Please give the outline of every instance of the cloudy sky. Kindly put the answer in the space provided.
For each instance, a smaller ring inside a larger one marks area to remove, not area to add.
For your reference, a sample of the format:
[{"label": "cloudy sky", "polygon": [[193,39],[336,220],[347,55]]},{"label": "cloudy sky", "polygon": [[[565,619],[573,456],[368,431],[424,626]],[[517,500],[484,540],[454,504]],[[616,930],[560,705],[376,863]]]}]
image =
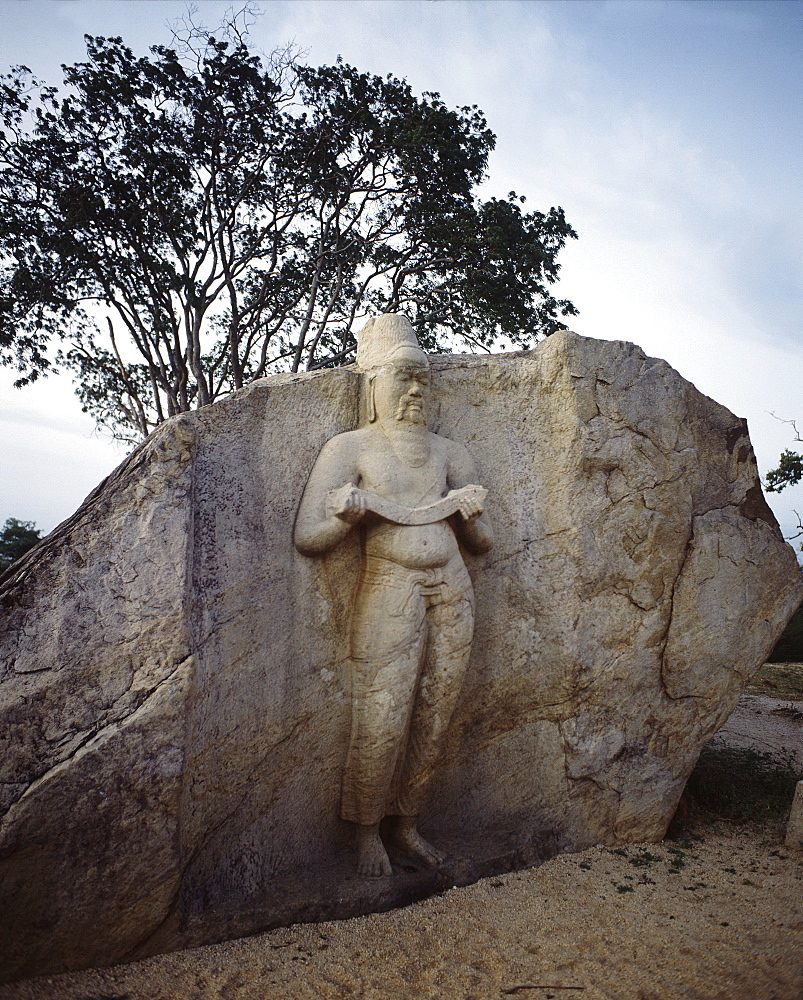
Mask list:
[{"label": "cloudy sky", "polygon": [[[529,209],[561,205],[580,238],[563,252],[560,293],[581,309],[571,326],[582,335],[635,342],[650,355],[664,358],[702,391],[747,419],[762,474],[774,466],[783,447],[794,447],[792,429],[772,417],[803,420],[803,336],[801,332],[801,76],[801,8],[798,2],[724,2],[476,0],[272,0],[252,30],[252,45],[265,51],[293,41],[314,65],[331,62],[339,55],[362,70],[406,77],[416,91],[437,90],[448,105],[478,104],[498,137],[484,194],[502,196],[512,189],[526,196]],[[88,492],[122,460],[124,450],[95,433],[65,378],[49,378],[30,388],[14,391],[9,370],[0,368],[0,522],[9,516],[32,520],[48,531],[74,511]],[[183,2],[115,0],[0,0],[0,69],[22,62],[48,83],[61,83],[59,66],[84,57],[83,34],[120,35],[138,54],[170,38],[170,27],[186,10]],[[768,498],[788,535],[803,504],[803,486]],[[199,18],[212,27],[232,5],[208,0],[197,5]]]}]

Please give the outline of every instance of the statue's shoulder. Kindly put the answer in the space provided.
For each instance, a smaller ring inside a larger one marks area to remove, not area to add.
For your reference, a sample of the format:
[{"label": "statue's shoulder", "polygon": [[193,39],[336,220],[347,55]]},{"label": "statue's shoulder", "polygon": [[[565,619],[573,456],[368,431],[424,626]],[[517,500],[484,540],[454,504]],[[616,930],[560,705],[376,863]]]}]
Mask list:
[{"label": "statue's shoulder", "polygon": [[472,456],[465,444],[445,436],[432,433],[437,448],[443,456],[448,468],[448,475],[451,485],[458,486],[476,482],[476,469]]},{"label": "statue's shoulder", "polygon": [[360,429],[339,433],[326,441],[321,450],[321,454],[332,455],[353,455],[358,454],[364,445],[370,433],[369,428],[360,428]]},{"label": "statue's shoulder", "polygon": [[434,441],[435,445],[440,448],[448,454],[461,454],[467,452],[465,445],[443,435],[431,432],[431,437]]},{"label": "statue's shoulder", "polygon": [[362,440],[365,435],[366,428],[360,428],[356,430],[346,431],[335,435],[329,439],[328,443],[337,443],[340,445],[345,445]]}]

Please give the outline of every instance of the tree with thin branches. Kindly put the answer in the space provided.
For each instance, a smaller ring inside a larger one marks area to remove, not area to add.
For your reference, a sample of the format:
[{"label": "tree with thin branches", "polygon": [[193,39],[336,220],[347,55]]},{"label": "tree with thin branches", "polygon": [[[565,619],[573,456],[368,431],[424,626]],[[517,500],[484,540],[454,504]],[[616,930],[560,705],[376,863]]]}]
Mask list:
[{"label": "tree with thin branches", "polygon": [[263,375],[352,362],[356,328],[377,311],[405,311],[429,351],[458,346],[475,352],[503,344],[525,347],[563,327],[576,308],[549,291],[559,275],[558,252],[575,234],[560,208],[527,212],[515,191],[502,199],[476,197],[495,138],[477,107],[448,108],[435,93],[415,94],[405,80],[363,73],[341,61],[317,68],[302,65],[294,49],[282,46],[263,58],[249,50],[244,25],[235,18],[216,32],[187,25],[170,46],[156,46],[139,58],[118,38],[86,37],[87,60],[64,68],[63,93],[38,81],[22,66],[0,78],[0,361],[17,367],[21,386],[57,367],[73,373],[84,410],[123,439],[137,441],[168,416],[207,404]]}]

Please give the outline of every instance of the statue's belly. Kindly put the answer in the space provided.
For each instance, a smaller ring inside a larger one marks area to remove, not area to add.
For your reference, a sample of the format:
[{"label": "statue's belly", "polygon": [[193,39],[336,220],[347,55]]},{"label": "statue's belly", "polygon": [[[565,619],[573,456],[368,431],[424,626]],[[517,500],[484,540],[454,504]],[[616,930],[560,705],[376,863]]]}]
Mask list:
[{"label": "statue's belly", "polygon": [[417,526],[403,526],[391,524],[376,525],[369,528],[366,538],[366,550],[367,554],[385,558],[403,566],[413,569],[438,567],[446,564],[458,551],[456,540],[452,530],[448,523],[443,521],[432,524]]}]

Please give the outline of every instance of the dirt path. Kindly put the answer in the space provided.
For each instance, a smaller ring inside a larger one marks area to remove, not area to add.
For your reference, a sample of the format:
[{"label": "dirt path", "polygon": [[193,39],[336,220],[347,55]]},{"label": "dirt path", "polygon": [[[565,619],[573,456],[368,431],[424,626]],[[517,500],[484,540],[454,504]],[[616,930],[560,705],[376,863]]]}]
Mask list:
[{"label": "dirt path", "polygon": [[515,996],[542,1000],[575,996],[587,1000],[799,1000],[803,993],[803,859],[738,829],[708,836],[688,849],[669,844],[631,845],[620,851],[597,848],[575,855],[556,858],[537,869],[490,879],[401,910],[336,923],[296,926],[251,938],[159,957],[132,965],[35,980],[0,988],[2,1000],[123,1000],[457,1000],[487,1000]]},{"label": "dirt path", "polygon": [[[721,824],[699,840],[595,849],[554,859],[539,868],[490,879],[401,910],[327,924],[295,926],[250,938],[157,957],[132,965],[37,979],[0,988],[0,1000],[494,1000],[508,997],[595,1000],[797,1000],[803,997],[803,854],[782,848],[782,831]],[[803,753],[803,704],[747,695],[716,739],[722,743],[779,752],[786,747]]]}]

